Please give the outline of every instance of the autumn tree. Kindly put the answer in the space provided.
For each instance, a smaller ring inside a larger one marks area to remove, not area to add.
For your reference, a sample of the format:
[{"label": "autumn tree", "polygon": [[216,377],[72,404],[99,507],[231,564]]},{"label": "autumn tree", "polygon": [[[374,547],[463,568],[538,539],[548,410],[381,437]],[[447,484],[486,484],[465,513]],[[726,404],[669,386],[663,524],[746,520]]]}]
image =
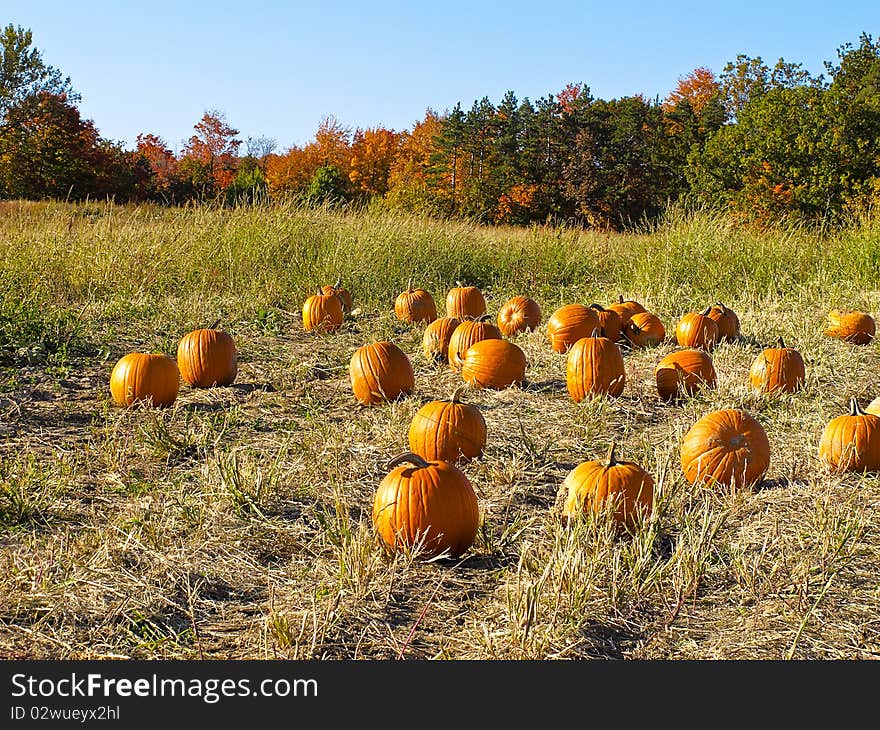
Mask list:
[{"label": "autumn tree", "polygon": [[237,167],[237,153],[242,141],[235,138],[240,133],[225,122],[224,114],[215,110],[210,110],[205,112],[200,121],[194,125],[195,132],[184,145],[180,169],[204,197],[223,192],[234,180]]},{"label": "autumn tree", "polygon": [[143,161],[149,172],[149,178],[145,181],[141,194],[143,198],[170,201],[174,196],[178,172],[177,159],[161,137],[148,133],[142,133],[137,136],[135,152]]},{"label": "autumn tree", "polygon": [[438,140],[442,126],[441,117],[429,107],[423,119],[415,123],[412,130],[401,134],[397,155],[389,171],[389,189],[385,197],[388,205],[414,211],[430,211],[433,206],[429,186],[429,176],[433,160],[439,151]]},{"label": "autumn tree", "polygon": [[392,130],[379,127],[372,129],[356,130],[351,147],[349,177],[359,194],[368,198],[384,195],[388,191],[390,171],[398,153],[401,138]]}]

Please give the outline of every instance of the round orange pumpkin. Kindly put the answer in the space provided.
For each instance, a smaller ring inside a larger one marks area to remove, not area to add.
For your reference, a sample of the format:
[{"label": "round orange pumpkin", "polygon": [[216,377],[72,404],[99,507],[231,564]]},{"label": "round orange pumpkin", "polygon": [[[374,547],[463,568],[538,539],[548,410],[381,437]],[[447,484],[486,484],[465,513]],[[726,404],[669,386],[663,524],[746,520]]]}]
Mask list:
[{"label": "round orange pumpkin", "polygon": [[623,332],[626,339],[633,347],[644,348],[659,345],[665,339],[666,333],[663,323],[655,314],[648,312],[641,312],[632,315]]},{"label": "round orange pumpkin", "polygon": [[224,331],[216,329],[216,322],[212,327],[189,332],[179,341],[177,351],[177,363],[181,377],[191,386],[198,387],[225,386],[234,382],[237,372],[237,351],[233,338]]},{"label": "round orange pumpkin", "polygon": [[598,395],[618,396],[623,392],[626,380],[624,363],[621,351],[618,345],[610,339],[601,335],[601,330],[596,328],[591,336],[580,339],[569,349],[566,360],[566,382],[568,391],[574,402],[580,402],[586,398]]},{"label": "round orange pumpkin", "polygon": [[326,294],[319,288],[317,293],[307,298],[303,305],[302,316],[305,331],[312,331],[329,333],[338,330],[343,322],[342,300],[334,294]]},{"label": "round orange pumpkin", "polygon": [[617,342],[621,334],[623,325],[621,316],[615,311],[611,309],[607,309],[596,303],[594,303],[588,306],[596,312],[598,321],[598,325],[604,332],[604,336],[613,342]]},{"label": "round orange pumpkin", "polygon": [[440,460],[453,462],[475,458],[482,454],[487,441],[487,429],[485,420],[481,412],[476,406],[460,402],[462,387],[454,392],[450,400],[437,400],[429,402],[422,406],[412,418],[408,433],[409,444],[412,452],[429,461],[436,461]]},{"label": "round orange pumpkin", "polygon": [[480,289],[474,286],[465,286],[458,282],[456,287],[449,290],[446,297],[446,316],[457,318],[461,320],[478,318],[486,314],[486,302]]},{"label": "round orange pumpkin", "polygon": [[643,305],[636,301],[632,300],[625,300],[621,294],[618,300],[619,301],[609,305],[605,308],[616,312],[621,317],[621,328],[625,328],[633,315],[647,311]]},{"label": "round orange pumpkin", "polygon": [[425,322],[433,322],[437,317],[435,302],[431,294],[422,288],[412,288],[412,279],[409,279],[406,289],[398,295],[395,301],[395,314],[399,321],[408,323]]},{"label": "round orange pumpkin", "polygon": [[763,478],[769,468],[770,458],[770,444],[765,430],[753,416],[739,409],[724,409],[709,413],[698,420],[685,435],[680,448],[681,464],[685,477],[690,484],[700,483],[710,485],[728,486],[737,489],[753,486]]},{"label": "round orange pumpkin", "polygon": [[479,527],[479,509],[476,495],[467,477],[456,466],[444,461],[427,461],[416,454],[408,453],[391,460],[388,465],[391,470],[381,481],[375,494],[372,512],[373,525],[386,546],[396,550],[418,546],[419,556],[428,559],[447,554],[452,557],[458,557],[468,550],[473,543]]},{"label": "round orange pumpkin", "polygon": [[460,360],[462,379],[474,387],[500,390],[515,384],[522,384],[525,379],[526,362],[525,353],[516,345],[504,339],[487,339],[474,343],[465,353],[464,358]]},{"label": "round orange pumpkin", "polygon": [[520,296],[515,296],[506,302],[499,311],[497,319],[498,328],[504,336],[513,337],[523,332],[535,330],[542,319],[542,313],[539,305],[531,298]]},{"label": "round orange pumpkin", "polygon": [[600,460],[583,462],[577,466],[566,476],[562,487],[566,495],[562,515],[570,521],[589,512],[599,513],[606,509],[613,508],[612,517],[618,525],[631,531],[652,513],[654,496],[654,481],[651,475],[635,462],[616,460],[615,444],[611,443],[605,462]]},{"label": "round orange pumpkin", "polygon": [[663,401],[672,401],[684,395],[692,395],[701,387],[714,388],[716,384],[716,373],[711,356],[703,350],[695,349],[684,349],[669,353],[662,359],[655,368],[654,374],[659,396]]},{"label": "round orange pumpkin", "polygon": [[448,361],[448,349],[453,332],[462,322],[456,318],[443,317],[434,320],[426,327],[422,341],[423,352],[426,358],[433,361]]},{"label": "round orange pumpkin", "polygon": [[865,412],[860,408],[856,398],[852,397],[850,401],[850,413],[833,418],[825,427],[819,443],[819,458],[833,470],[840,472],[859,472],[880,470],[880,416]]},{"label": "round orange pumpkin", "polygon": [[547,334],[553,350],[558,353],[564,353],[581,338],[588,337],[599,324],[598,317],[595,310],[580,304],[569,304],[559,308],[551,315],[547,325]]},{"label": "round orange pumpkin", "polygon": [[853,344],[862,345],[868,344],[873,341],[876,331],[875,321],[871,315],[857,310],[831,310],[828,315],[828,324],[824,332],[828,336],[842,339]]},{"label": "round orange pumpkin", "polygon": [[414,388],[414,373],[409,358],[397,345],[387,341],[379,341],[359,347],[351,358],[349,369],[351,385],[356,398],[362,405],[370,405],[386,401],[391,401],[411,392]]},{"label": "round orange pumpkin", "polygon": [[718,331],[718,339],[728,341],[734,341],[740,337],[740,324],[738,316],[734,311],[728,308],[723,303],[717,302],[711,306],[707,315],[710,318],[716,323]]},{"label": "round orange pumpkin", "polygon": [[448,358],[450,366],[454,369],[460,368],[459,362],[464,359],[464,354],[474,343],[487,339],[503,339],[500,330],[485,317],[478,320],[468,319],[461,321],[452,333],[448,347]]},{"label": "round orange pumpkin", "polygon": [[163,354],[155,353],[129,353],[118,360],[113,367],[110,378],[110,389],[114,402],[121,406],[128,406],[137,401],[146,401],[157,407],[170,406],[176,400],[179,390],[179,370],[175,360]]},{"label": "round orange pumpkin", "polygon": [[765,393],[784,392],[794,392],[802,388],[805,380],[805,365],[802,356],[796,349],[787,347],[780,336],[776,348],[767,348],[755,358],[750,368],[749,379],[751,386],[755,389]]},{"label": "round orange pumpkin", "polygon": [[341,286],[341,279],[337,279],[336,283],[332,286],[326,285],[322,287],[322,293],[336,295],[340,299],[344,313],[350,313],[353,307],[353,298],[351,292],[345,288]]},{"label": "round orange pumpkin", "polygon": [[675,334],[677,343],[681,346],[692,348],[702,348],[708,350],[712,349],[718,340],[719,334],[717,323],[708,316],[712,307],[708,307],[701,312],[691,312],[683,315],[676,326]]}]

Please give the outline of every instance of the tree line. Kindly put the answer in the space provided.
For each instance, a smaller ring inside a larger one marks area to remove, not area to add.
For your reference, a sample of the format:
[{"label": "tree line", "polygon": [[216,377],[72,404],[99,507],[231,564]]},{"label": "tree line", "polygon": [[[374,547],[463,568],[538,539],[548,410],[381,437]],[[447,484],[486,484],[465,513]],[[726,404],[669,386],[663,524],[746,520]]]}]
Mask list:
[{"label": "tree line", "polygon": [[82,118],[76,104],[81,100],[68,77],[44,62],[29,30],[7,25],[0,40],[0,199],[111,198],[121,201],[252,203],[291,196],[322,204],[370,204],[440,216],[459,216],[497,224],[564,222],[615,231],[658,217],[674,200],[724,209],[739,219],[767,223],[787,218],[834,224],[869,208],[880,199],[880,45],[864,32],[857,45],[844,44],[818,77],[782,58],[772,67],[759,58],[740,54],[717,75],[703,66],[685,74],[664,100],[637,95],[607,100],[595,98],[585,83],[574,83],[534,101],[509,92],[494,104],[488,97],[439,113],[431,109],[407,131],[377,127],[351,130],[332,116],[324,118],[310,143],[278,151],[275,139],[261,137],[242,139],[220,112],[207,110],[176,154],[159,135],[140,133],[133,150],[102,137],[92,121]]}]

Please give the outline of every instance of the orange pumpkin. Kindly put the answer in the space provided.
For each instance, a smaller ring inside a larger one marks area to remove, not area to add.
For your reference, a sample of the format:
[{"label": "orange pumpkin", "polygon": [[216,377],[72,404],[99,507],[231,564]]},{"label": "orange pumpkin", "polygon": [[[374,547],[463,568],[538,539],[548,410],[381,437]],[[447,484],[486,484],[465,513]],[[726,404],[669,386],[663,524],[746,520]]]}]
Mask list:
[{"label": "orange pumpkin", "polygon": [[627,341],[634,347],[643,348],[656,346],[663,342],[666,335],[665,328],[662,321],[655,314],[648,312],[641,312],[633,315],[624,329],[623,333]]},{"label": "orange pumpkin", "polygon": [[409,358],[399,347],[389,341],[379,341],[359,347],[351,358],[349,369],[351,385],[356,399],[364,406],[397,399],[402,395],[410,393],[414,388],[414,373]]},{"label": "orange pumpkin", "polygon": [[564,353],[581,338],[588,337],[599,324],[598,317],[595,310],[580,304],[569,304],[559,308],[551,315],[547,325],[547,334],[553,350],[558,353]]},{"label": "orange pumpkin", "polygon": [[734,311],[728,308],[723,303],[717,302],[710,308],[707,316],[712,319],[716,323],[718,330],[718,338],[727,341],[734,341],[740,337],[740,324],[738,316]]},{"label": "orange pumpkin", "polygon": [[179,390],[179,370],[175,360],[163,354],[153,353],[129,353],[118,360],[113,367],[110,378],[110,389],[114,402],[121,406],[128,406],[137,401],[146,401],[157,407],[169,406],[176,400]]},{"label": "orange pumpkin", "polygon": [[214,327],[219,323],[214,323],[210,328],[198,329],[188,333],[179,341],[177,351],[177,363],[181,377],[189,384],[196,387],[226,386],[233,382],[237,374],[237,350],[232,337],[227,333]]},{"label": "orange pumpkin", "polygon": [[462,323],[458,319],[446,317],[436,319],[425,328],[422,343],[423,353],[427,359],[435,361],[448,361],[448,350],[453,331]]},{"label": "orange pumpkin", "polygon": [[665,401],[672,401],[684,395],[691,396],[701,387],[714,388],[716,384],[716,373],[711,356],[703,350],[693,349],[685,349],[672,352],[666,355],[657,365],[654,372],[658,393],[661,399]]},{"label": "orange pumpkin", "polygon": [[617,342],[620,337],[623,325],[621,316],[615,310],[603,308],[600,304],[594,303],[588,306],[596,312],[598,321],[598,325],[604,332],[604,336],[613,342]]},{"label": "orange pumpkin", "polygon": [[763,427],[753,416],[739,409],[725,409],[712,412],[699,419],[685,435],[680,448],[681,464],[685,477],[689,483],[727,486],[737,489],[751,486],[762,480],[770,464],[770,449],[768,437]]},{"label": "orange pumpkin", "polygon": [[469,319],[461,321],[452,333],[448,348],[448,358],[450,366],[454,369],[458,369],[460,360],[464,359],[465,352],[476,342],[487,339],[502,339],[502,335],[499,329],[485,317],[478,320]]},{"label": "orange pumpkin", "polygon": [[625,300],[621,294],[618,301],[605,308],[616,312],[621,317],[621,328],[625,328],[634,314],[645,312],[646,310],[644,306],[638,302],[633,300]]},{"label": "orange pumpkin", "polygon": [[833,418],[825,427],[819,443],[819,458],[833,470],[840,472],[859,472],[880,470],[880,416],[862,411],[856,398],[852,397],[850,401],[850,413]]},{"label": "orange pumpkin", "polygon": [[429,461],[450,461],[467,460],[480,456],[485,448],[487,437],[487,429],[485,420],[480,410],[475,406],[460,402],[459,398],[464,388],[460,387],[453,394],[450,400],[437,400],[429,402],[422,406],[412,418],[408,433],[409,444],[412,452]]},{"label": "orange pumpkin", "polygon": [[350,313],[353,307],[353,298],[351,292],[345,288],[341,286],[341,279],[337,279],[336,283],[332,286],[326,285],[322,287],[322,293],[326,295],[329,294],[336,295],[340,299],[344,313]]},{"label": "orange pumpkin", "polygon": [[444,461],[427,461],[416,454],[408,453],[392,459],[387,466],[391,471],[381,481],[375,494],[372,512],[373,525],[386,546],[392,550],[419,547],[419,557],[432,558],[445,554],[458,558],[472,545],[478,531],[480,518],[476,495],[468,479],[457,467]]},{"label": "orange pumpkin", "polygon": [[701,312],[691,312],[683,315],[676,326],[675,334],[677,343],[681,346],[692,348],[702,348],[708,350],[713,348],[717,341],[719,336],[718,326],[715,321],[708,316],[712,307],[708,307]]},{"label": "orange pumpkin", "polygon": [[615,444],[611,443],[605,462],[599,460],[583,462],[573,469],[565,478],[562,488],[566,495],[562,515],[570,521],[589,512],[599,513],[613,507],[612,517],[618,525],[632,531],[642,519],[646,519],[653,511],[654,481],[651,475],[635,462],[617,461],[615,453]]},{"label": "orange pumpkin", "polygon": [[802,356],[796,349],[787,347],[780,336],[776,348],[767,348],[755,358],[750,368],[749,375],[750,384],[754,388],[764,393],[785,392],[794,392],[802,388],[805,380],[805,365]]},{"label": "orange pumpkin", "polygon": [[876,328],[875,321],[871,315],[857,310],[831,310],[828,315],[828,324],[824,332],[828,336],[842,339],[853,344],[862,345],[868,344],[874,339]]},{"label": "orange pumpkin", "polygon": [[475,343],[465,353],[464,358],[459,360],[464,381],[478,388],[488,388],[500,390],[515,384],[522,384],[525,379],[526,362],[525,353],[516,345],[504,339],[486,339]]},{"label": "orange pumpkin", "polygon": [[486,302],[480,289],[474,286],[465,286],[458,282],[456,287],[449,290],[446,297],[446,316],[453,317],[461,320],[478,318],[486,314]]},{"label": "orange pumpkin", "polygon": [[406,289],[398,295],[395,301],[395,314],[399,321],[408,323],[425,322],[433,322],[437,317],[435,302],[431,294],[422,288],[412,288],[412,279],[409,279]]},{"label": "orange pumpkin", "polygon": [[597,327],[590,337],[581,338],[569,349],[566,360],[566,380],[568,392],[575,402],[580,402],[588,397],[606,394],[612,396],[618,396],[623,392],[626,380],[624,363],[620,347],[614,342],[601,334],[601,330]]},{"label": "orange pumpkin", "polygon": [[878,398],[873,399],[865,409],[865,412],[871,414],[880,416],[880,396],[876,397]]},{"label": "orange pumpkin", "polygon": [[542,313],[539,305],[531,298],[520,296],[515,296],[506,302],[499,311],[497,319],[498,328],[504,336],[512,337],[524,332],[534,330],[540,324]]},{"label": "orange pumpkin", "polygon": [[305,331],[312,331],[329,333],[338,330],[343,322],[342,300],[334,294],[324,294],[322,290],[318,289],[317,293],[307,298],[303,305],[302,314],[303,323]]}]

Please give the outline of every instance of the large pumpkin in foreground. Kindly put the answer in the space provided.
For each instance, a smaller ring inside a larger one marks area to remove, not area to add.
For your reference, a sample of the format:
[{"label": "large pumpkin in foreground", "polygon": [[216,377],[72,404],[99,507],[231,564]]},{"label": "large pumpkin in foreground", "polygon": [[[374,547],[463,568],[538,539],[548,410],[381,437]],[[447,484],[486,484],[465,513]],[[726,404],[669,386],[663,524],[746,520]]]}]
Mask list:
[{"label": "large pumpkin in foreground", "polygon": [[110,378],[110,389],[114,402],[121,406],[128,406],[137,401],[151,401],[153,406],[161,407],[173,404],[179,392],[179,370],[175,360],[163,354],[155,353],[129,353],[118,360],[112,370]]},{"label": "large pumpkin in foreground", "polygon": [[467,350],[463,359],[459,359],[463,380],[474,387],[500,390],[513,385],[520,385],[524,382],[527,362],[524,352],[516,345],[504,339],[486,339],[476,343]]},{"label": "large pumpkin in foreground", "polygon": [[179,341],[177,351],[177,363],[182,379],[191,386],[198,387],[227,386],[233,382],[237,374],[237,351],[233,338],[226,332],[213,327],[191,331]]},{"label": "large pumpkin in foreground", "polygon": [[849,413],[833,418],[825,427],[819,443],[819,458],[833,470],[841,472],[859,472],[880,470],[880,417],[862,410],[855,397],[851,397]]},{"label": "large pumpkin in foreground", "polygon": [[378,341],[358,348],[351,358],[349,370],[352,389],[357,400],[365,406],[393,400],[412,391],[414,387],[414,372],[408,356],[396,344],[386,341]]},{"label": "large pumpkin in foreground", "polygon": [[690,484],[700,483],[710,485],[717,485],[739,489],[750,487],[764,478],[770,462],[770,444],[765,430],[753,416],[739,409],[724,409],[709,413],[695,422],[683,439],[680,449],[681,465],[686,479]]},{"label": "large pumpkin in foreground", "polygon": [[416,454],[406,453],[390,461],[388,467],[392,469],[382,480],[375,494],[372,512],[373,525],[387,547],[397,550],[420,546],[420,557],[432,558],[445,553],[452,557],[459,557],[472,545],[479,527],[479,508],[475,492],[465,474],[453,465],[443,461],[426,461]]},{"label": "large pumpkin in foreground", "polygon": [[485,420],[481,412],[476,406],[461,402],[460,398],[463,387],[459,387],[453,394],[450,400],[438,400],[429,402],[422,406],[412,418],[408,433],[408,438],[411,451],[429,461],[441,460],[453,462],[475,458],[482,454],[487,441],[487,429]]}]

